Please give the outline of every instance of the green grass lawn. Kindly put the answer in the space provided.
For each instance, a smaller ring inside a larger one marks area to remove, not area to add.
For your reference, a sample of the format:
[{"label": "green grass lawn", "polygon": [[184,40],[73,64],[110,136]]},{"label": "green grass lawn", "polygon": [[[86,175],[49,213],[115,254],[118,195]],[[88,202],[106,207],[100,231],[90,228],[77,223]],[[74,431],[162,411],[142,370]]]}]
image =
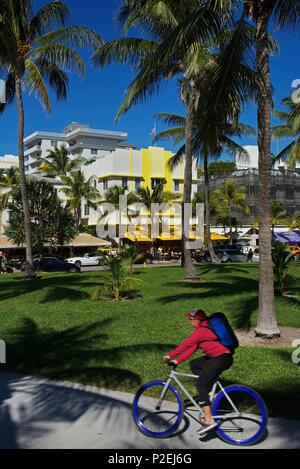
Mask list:
[{"label": "green grass lawn", "polygon": [[[257,313],[258,265],[233,264],[218,266],[201,266],[199,271],[206,284],[188,284],[184,282],[184,271],[180,268],[139,269],[136,274],[143,281],[139,286],[139,295],[135,300],[117,303],[108,301],[91,302],[90,295],[107,274],[103,272],[75,274],[45,274],[42,279],[28,284],[18,275],[0,277],[0,338],[7,342],[7,362],[6,369],[58,379],[63,379],[134,392],[141,383],[148,380],[165,377],[168,371],[162,363],[162,357],[190,333],[190,326],[183,317],[184,313],[198,307],[204,308],[207,312],[224,311],[235,327],[248,327],[256,322]],[[292,349],[276,349],[241,347],[235,355],[235,364],[223,377],[225,383],[243,383],[252,386],[263,395],[272,415],[300,418],[300,401],[299,397],[300,367],[291,362]],[[300,265],[293,265],[289,270],[294,279],[289,282],[287,290],[297,296],[292,299],[276,299],[276,309],[278,321],[281,326],[300,327]],[[183,364],[181,370],[188,370],[188,364]]]}]

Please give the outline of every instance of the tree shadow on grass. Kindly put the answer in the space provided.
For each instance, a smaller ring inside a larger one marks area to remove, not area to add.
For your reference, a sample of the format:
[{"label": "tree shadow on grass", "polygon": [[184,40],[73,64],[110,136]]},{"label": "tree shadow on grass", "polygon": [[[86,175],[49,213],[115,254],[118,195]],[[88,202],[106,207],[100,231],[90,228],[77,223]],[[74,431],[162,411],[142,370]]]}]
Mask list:
[{"label": "tree shadow on grass", "polygon": [[105,320],[82,326],[75,326],[62,331],[51,329],[40,329],[32,319],[24,318],[21,326],[9,332],[6,339],[7,345],[7,354],[10,358],[5,368],[14,371],[58,379],[68,380],[112,388],[117,388],[125,384],[129,386],[137,386],[141,380],[138,374],[121,366],[125,354],[147,353],[158,350],[165,351],[168,344],[141,344],[116,347],[110,347],[111,334],[109,330],[115,330],[111,327],[112,319]]},{"label": "tree shadow on grass", "polygon": [[40,301],[43,303],[66,299],[73,301],[76,301],[87,298],[89,295],[85,292],[78,290],[78,288],[87,287],[95,287],[99,285],[94,276],[92,281],[86,281],[86,276],[84,283],[81,274],[75,274],[67,277],[61,275],[50,277],[44,277],[31,282],[20,279],[15,279],[8,282],[4,282],[1,285],[0,296],[0,300],[8,300],[14,298],[16,298],[36,292],[41,292],[48,289],[46,297]]}]

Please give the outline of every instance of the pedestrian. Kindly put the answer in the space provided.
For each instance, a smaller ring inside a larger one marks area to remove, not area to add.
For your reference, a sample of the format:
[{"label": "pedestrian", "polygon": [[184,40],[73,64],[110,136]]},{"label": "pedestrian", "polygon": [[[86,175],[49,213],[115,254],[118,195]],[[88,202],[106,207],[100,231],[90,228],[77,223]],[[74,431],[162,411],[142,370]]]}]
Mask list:
[{"label": "pedestrian", "polygon": [[249,251],[248,250],[247,258],[247,262],[253,262],[253,257],[254,253],[251,247]]}]

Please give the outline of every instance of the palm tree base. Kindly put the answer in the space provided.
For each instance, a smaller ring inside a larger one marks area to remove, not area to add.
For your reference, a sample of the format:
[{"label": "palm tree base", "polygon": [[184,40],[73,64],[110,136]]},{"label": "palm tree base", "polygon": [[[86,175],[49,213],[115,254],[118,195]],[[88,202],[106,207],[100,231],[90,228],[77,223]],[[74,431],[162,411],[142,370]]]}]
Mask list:
[{"label": "palm tree base", "polygon": [[35,280],[37,278],[36,275],[36,274],[33,268],[30,264],[27,264],[25,267],[25,274],[24,276],[25,280]]},{"label": "palm tree base", "polygon": [[263,339],[270,340],[275,339],[280,337],[281,335],[280,329],[276,328],[272,329],[264,329],[256,328],[255,331],[255,336]]}]

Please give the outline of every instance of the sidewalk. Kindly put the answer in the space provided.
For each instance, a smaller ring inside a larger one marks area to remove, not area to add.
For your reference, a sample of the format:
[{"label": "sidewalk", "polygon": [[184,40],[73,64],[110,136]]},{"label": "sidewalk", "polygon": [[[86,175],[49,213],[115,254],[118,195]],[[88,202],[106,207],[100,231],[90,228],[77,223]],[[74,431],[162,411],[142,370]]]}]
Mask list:
[{"label": "sidewalk", "polygon": [[[196,433],[198,426],[192,419],[185,421],[181,432],[172,438],[163,440],[153,440],[142,435],[135,427],[132,417],[132,407],[133,395],[69,383],[61,383],[19,375],[12,373],[0,372],[0,449],[26,448],[43,449],[47,448],[52,449],[74,448],[85,449],[180,449],[233,448],[221,441],[213,434],[204,441],[199,439]],[[270,419],[269,436],[265,441],[254,447],[256,448],[300,448],[300,422],[280,419]]]}]

